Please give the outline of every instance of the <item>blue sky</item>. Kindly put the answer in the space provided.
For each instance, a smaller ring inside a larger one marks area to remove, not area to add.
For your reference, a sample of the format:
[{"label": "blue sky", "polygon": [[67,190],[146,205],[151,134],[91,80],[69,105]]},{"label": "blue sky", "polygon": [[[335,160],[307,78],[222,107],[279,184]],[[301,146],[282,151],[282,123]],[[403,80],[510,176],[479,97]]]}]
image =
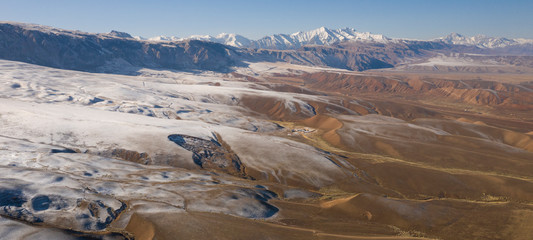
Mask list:
[{"label": "blue sky", "polygon": [[509,0],[505,1],[483,0],[448,0],[444,1],[430,0],[325,0],[321,1],[309,0],[287,0],[283,1],[273,0],[221,0],[169,1],[157,0],[145,1],[131,0],[127,1],[99,0],[84,1],[80,0],[0,0],[0,20],[34,23],[90,32],[107,32],[117,30],[146,37],[161,35],[185,37],[194,34],[208,34],[215,35],[221,32],[237,33],[253,39],[276,33],[290,33],[309,30],[324,26],[330,28],[352,27],[360,31],[367,31],[393,37],[429,39],[456,32],[468,35],[484,34],[494,36],[533,38],[533,0]]}]

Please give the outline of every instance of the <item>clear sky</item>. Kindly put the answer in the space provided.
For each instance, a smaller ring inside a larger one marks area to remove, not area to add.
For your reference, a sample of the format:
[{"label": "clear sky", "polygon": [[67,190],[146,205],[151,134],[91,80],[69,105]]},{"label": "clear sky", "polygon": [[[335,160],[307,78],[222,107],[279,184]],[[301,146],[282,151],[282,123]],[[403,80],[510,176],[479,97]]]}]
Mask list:
[{"label": "clear sky", "polygon": [[136,36],[151,37],[160,35],[184,37],[195,34],[206,34],[215,35],[222,32],[237,33],[253,39],[277,33],[289,33],[310,30],[323,26],[330,28],[352,27],[359,31],[383,34],[390,37],[429,39],[455,32],[467,35],[484,34],[490,36],[533,38],[533,0],[352,0],[216,0],[165,1],[161,0],[142,1],[138,0],[121,1],[113,0],[0,0],[0,20],[33,23],[89,32],[108,32],[112,30],[124,31]]}]

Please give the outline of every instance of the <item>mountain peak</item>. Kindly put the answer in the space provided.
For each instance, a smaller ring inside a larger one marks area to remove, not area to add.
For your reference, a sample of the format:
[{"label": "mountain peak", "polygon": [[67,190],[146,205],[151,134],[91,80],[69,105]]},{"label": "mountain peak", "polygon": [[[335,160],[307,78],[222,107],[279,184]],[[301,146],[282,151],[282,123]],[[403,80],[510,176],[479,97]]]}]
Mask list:
[{"label": "mountain peak", "polygon": [[478,35],[471,37],[465,36],[454,32],[446,36],[437,39],[435,40],[441,41],[448,44],[465,45],[474,46],[481,48],[495,48],[506,47],[514,45],[520,44],[518,41],[501,37],[491,37],[484,35]]},{"label": "mountain peak", "polygon": [[116,37],[127,38],[134,38],[131,35],[125,32],[115,31],[117,30],[113,30],[106,35],[108,35]]},{"label": "mountain peak", "polygon": [[[312,30],[308,32],[303,32],[305,33],[309,33],[326,34],[332,34],[332,30],[323,26],[322,27]],[[300,33],[302,33],[301,31]]]},{"label": "mountain peak", "polygon": [[330,45],[338,42],[349,41],[360,41],[381,42],[381,43],[390,41],[390,39],[382,35],[365,32],[365,33],[358,32],[353,28],[332,29],[322,26],[323,27],[304,32],[300,31],[289,35],[283,34],[279,34],[265,37],[255,42],[253,47],[260,48],[290,49],[294,49],[306,45]]}]

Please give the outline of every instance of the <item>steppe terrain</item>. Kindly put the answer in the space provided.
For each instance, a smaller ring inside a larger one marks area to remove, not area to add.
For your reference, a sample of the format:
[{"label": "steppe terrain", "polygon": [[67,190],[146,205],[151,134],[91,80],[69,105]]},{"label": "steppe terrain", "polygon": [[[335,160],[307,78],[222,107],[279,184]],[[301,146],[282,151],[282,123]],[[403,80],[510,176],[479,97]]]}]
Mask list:
[{"label": "steppe terrain", "polygon": [[482,70],[435,67],[413,64],[395,68],[357,72],[276,62],[249,62],[231,72],[183,71],[140,69],[137,76],[82,72],[51,68],[7,60],[0,60],[0,232],[7,239],[391,239],[530,239],[533,233],[533,74],[515,66],[489,66]]}]

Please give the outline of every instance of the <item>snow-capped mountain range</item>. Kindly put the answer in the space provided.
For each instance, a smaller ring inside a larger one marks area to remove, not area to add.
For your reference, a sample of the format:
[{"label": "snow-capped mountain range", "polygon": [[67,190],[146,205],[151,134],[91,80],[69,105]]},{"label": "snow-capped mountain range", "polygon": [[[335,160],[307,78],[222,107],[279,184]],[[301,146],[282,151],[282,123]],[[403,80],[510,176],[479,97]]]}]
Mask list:
[{"label": "snow-capped mountain range", "polygon": [[334,43],[346,41],[368,41],[384,43],[392,40],[391,39],[379,34],[374,34],[367,32],[358,32],[352,28],[346,28],[333,30],[323,27],[317,29],[305,32],[299,32],[288,35],[286,34],[278,34],[264,37],[256,41],[253,41],[251,47],[257,48],[278,49],[293,49],[298,48],[304,45],[330,45]]},{"label": "snow-capped mountain range", "polygon": [[177,37],[173,36],[168,37],[166,36],[159,36],[146,39],[139,37],[135,37],[140,40],[159,41],[176,41],[193,40],[197,40],[213,42],[219,43],[235,47],[247,47],[253,42],[247,38],[237,34],[222,33],[216,36],[204,35],[194,35],[184,38]]},{"label": "snow-capped mountain range", "polygon": [[511,46],[525,44],[533,44],[533,39],[525,39],[521,38],[515,39],[511,39],[500,37],[489,37],[484,35],[480,35],[469,37],[456,33],[452,33],[446,36],[436,39],[436,40],[444,42],[448,44],[461,45],[476,46],[482,48],[498,48]]},{"label": "snow-capped mountain range", "polygon": [[185,38],[161,36],[145,39],[151,41],[169,41],[198,40],[208,41],[220,43],[236,47],[246,47],[270,49],[295,49],[305,45],[330,45],[334,43],[345,41],[368,41],[384,43],[393,40],[380,34],[374,34],[367,32],[357,32],[355,29],[351,28],[338,29],[334,30],[323,27],[314,30],[303,32],[298,32],[291,34],[277,34],[264,37],[258,40],[252,40],[237,34],[232,34],[222,33],[216,36],[204,35],[195,35]]},{"label": "snow-capped mountain range", "polygon": [[[215,36],[205,35],[194,35],[187,37],[165,36],[161,36],[146,38],[139,36],[132,36],[128,33],[116,31],[112,31],[108,33],[101,33],[96,34],[103,37],[126,38],[135,39],[141,41],[172,42],[176,42],[188,40],[198,40],[219,43],[240,48],[273,49],[282,50],[293,49],[297,49],[305,45],[330,45],[336,43],[348,41],[357,42],[380,43],[397,43],[413,41],[439,42],[454,45],[462,45],[473,46],[484,49],[492,49],[512,47],[517,49],[524,46],[529,49],[533,49],[533,39],[518,38],[514,39],[502,37],[492,37],[481,35],[470,37],[456,33],[452,33],[446,36],[430,40],[410,40],[387,37],[381,34],[375,34],[368,32],[358,32],[354,28],[332,29],[321,27],[310,31],[298,32],[290,34],[275,34],[256,40],[249,39],[241,35],[230,33],[222,33]],[[35,30],[57,34],[65,34],[73,36],[90,35],[90,33],[74,30],[66,30],[42,25],[4,21],[0,21],[0,23],[16,25],[28,29]]]},{"label": "snow-capped mountain range", "polygon": [[[368,32],[358,32],[353,28],[333,29],[329,29],[325,27],[321,27],[314,30],[289,34],[276,34],[264,37],[257,40],[252,40],[237,34],[222,33],[216,36],[204,35],[195,35],[183,38],[172,36],[171,37],[163,36],[153,37],[148,39],[135,37],[140,40],[157,41],[173,41],[198,40],[214,42],[236,47],[243,47],[284,50],[289,49],[296,49],[305,45],[329,45],[340,42],[349,41],[359,41],[381,43],[399,42],[408,40],[390,38],[380,34],[375,34]],[[429,41],[443,42],[448,44],[474,46],[481,48],[498,48],[528,44],[533,44],[533,39],[523,39],[525,38],[512,39],[501,37],[490,37],[483,35],[468,37],[457,33],[453,33],[446,36],[431,40]]]}]

